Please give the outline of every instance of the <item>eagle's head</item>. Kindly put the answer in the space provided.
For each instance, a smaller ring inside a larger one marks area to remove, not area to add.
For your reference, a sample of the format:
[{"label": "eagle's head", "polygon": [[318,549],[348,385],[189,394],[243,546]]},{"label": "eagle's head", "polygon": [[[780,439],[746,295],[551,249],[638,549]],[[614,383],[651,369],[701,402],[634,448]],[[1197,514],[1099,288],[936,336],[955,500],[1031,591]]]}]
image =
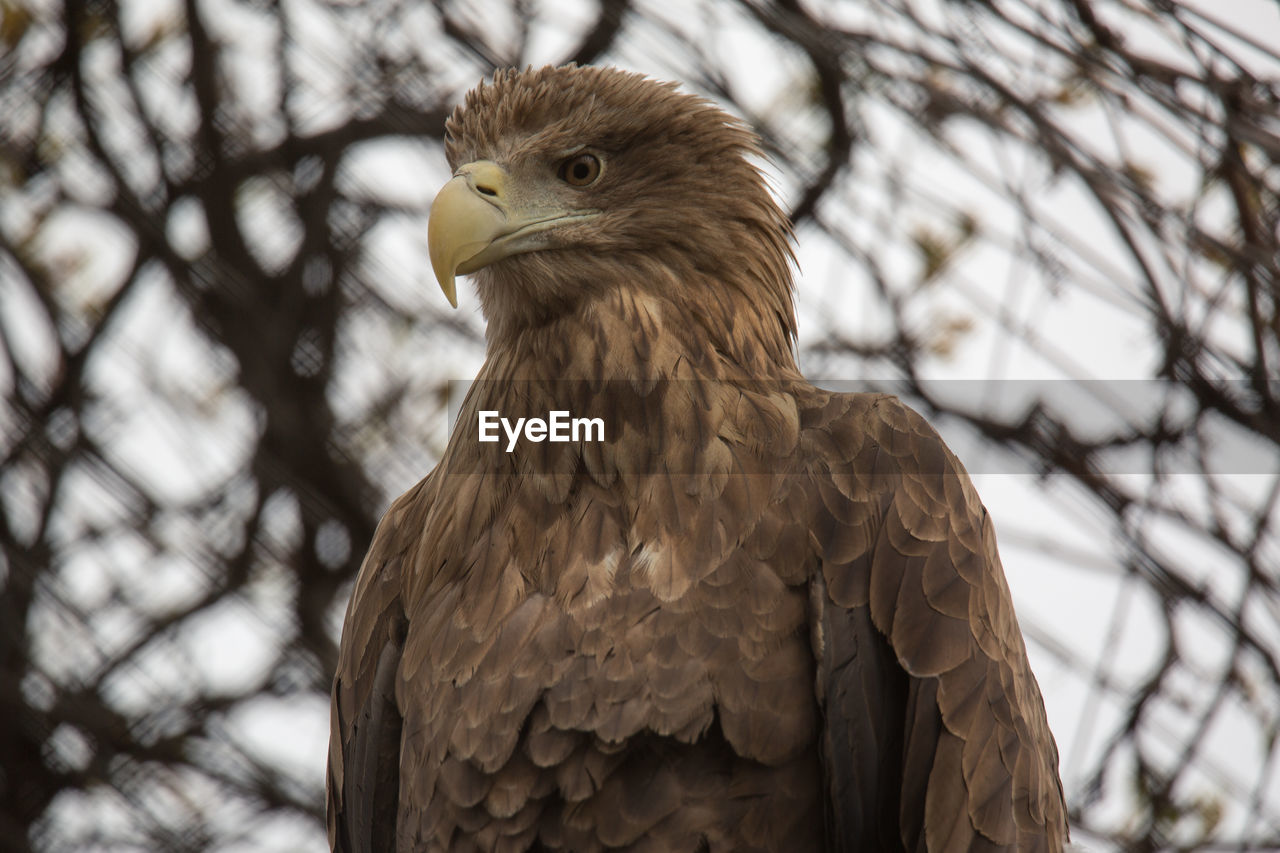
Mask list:
[{"label": "eagle's head", "polygon": [[760,155],[755,136],[739,121],[702,98],[679,92],[674,85],[616,69],[572,66],[501,72],[469,93],[447,123],[446,153],[454,175],[434,200],[429,221],[430,254],[438,282],[456,307],[455,275],[477,273],[477,286],[492,335],[495,323],[509,330],[554,319],[618,288],[650,292],[686,311],[711,302],[740,302],[714,313],[737,313],[739,323],[755,316],[786,344],[794,336],[788,223],[751,158]]}]

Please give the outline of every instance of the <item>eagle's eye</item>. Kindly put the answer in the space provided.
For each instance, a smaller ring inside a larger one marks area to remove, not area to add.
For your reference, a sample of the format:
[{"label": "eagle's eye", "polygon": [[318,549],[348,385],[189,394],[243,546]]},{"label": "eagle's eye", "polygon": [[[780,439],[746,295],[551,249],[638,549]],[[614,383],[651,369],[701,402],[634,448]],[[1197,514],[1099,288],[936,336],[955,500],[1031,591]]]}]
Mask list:
[{"label": "eagle's eye", "polygon": [[563,161],[558,168],[558,174],[559,178],[572,186],[579,187],[585,187],[595,182],[599,178],[602,168],[600,160],[594,155],[589,153],[580,153]]}]

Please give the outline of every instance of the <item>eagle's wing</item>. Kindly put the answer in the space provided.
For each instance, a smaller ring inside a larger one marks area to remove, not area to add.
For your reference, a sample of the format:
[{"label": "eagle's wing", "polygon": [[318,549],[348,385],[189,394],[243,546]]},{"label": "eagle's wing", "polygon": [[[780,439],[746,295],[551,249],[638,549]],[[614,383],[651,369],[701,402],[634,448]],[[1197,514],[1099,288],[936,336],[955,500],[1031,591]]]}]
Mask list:
[{"label": "eagle's wing", "polygon": [[1027,656],[997,552],[993,527],[964,469],[924,419],[891,396],[819,394],[804,416],[816,512],[812,525],[823,562],[810,590],[819,697],[825,719],[823,751],[828,803],[828,834],[832,849],[981,850],[1060,850],[1065,839],[1065,809],[1057,771],[1057,752]]},{"label": "eagle's wing", "polygon": [[396,703],[395,682],[407,625],[401,598],[402,580],[420,542],[424,518],[430,503],[432,474],[399,498],[381,520],[358,576],[344,624],[340,655],[332,691],[327,797],[328,837],[334,853],[385,853],[394,849],[400,777],[401,717]]}]

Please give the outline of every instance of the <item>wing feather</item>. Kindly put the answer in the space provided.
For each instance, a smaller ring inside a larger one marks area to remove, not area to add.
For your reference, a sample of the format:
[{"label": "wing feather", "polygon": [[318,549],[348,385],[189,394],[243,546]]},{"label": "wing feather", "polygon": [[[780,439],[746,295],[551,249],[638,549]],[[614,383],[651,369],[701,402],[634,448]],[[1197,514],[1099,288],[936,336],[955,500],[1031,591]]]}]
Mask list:
[{"label": "wing feather", "polygon": [[[960,463],[923,418],[890,396],[815,394],[803,408],[804,452],[809,453],[814,513],[811,529],[823,564],[812,599],[819,696],[825,718],[824,743],[830,843],[834,849],[978,850],[1061,849],[1066,837],[1065,810],[1057,774],[1057,754],[997,555],[992,525]],[[883,837],[883,826],[893,826],[893,839]]]},{"label": "wing feather", "polygon": [[401,717],[396,698],[397,677],[407,624],[401,598],[404,567],[417,543],[431,488],[430,476],[399,498],[381,520],[358,576],[345,619],[340,654],[331,697],[331,730],[327,779],[327,813],[329,844],[336,853],[379,853],[393,849],[400,784]]}]

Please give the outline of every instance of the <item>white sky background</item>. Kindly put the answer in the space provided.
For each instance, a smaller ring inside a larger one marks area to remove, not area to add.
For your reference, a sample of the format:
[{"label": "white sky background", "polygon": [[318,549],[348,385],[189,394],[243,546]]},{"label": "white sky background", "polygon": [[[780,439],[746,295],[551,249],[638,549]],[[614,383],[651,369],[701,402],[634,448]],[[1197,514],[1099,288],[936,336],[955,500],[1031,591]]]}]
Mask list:
[{"label": "white sky background", "polygon": [[[1062,756],[1063,783],[1072,798],[1118,720],[1119,707],[1058,658],[1059,646],[1121,684],[1148,673],[1162,644],[1153,600],[1114,563],[1112,524],[1080,491],[1023,474],[1003,474],[1000,462],[963,456],[996,523],[1006,570]],[[958,319],[971,325],[948,352],[923,365],[929,379],[1134,379],[1149,376],[1158,351],[1125,286],[1129,265],[1101,213],[1069,182],[1055,181],[1034,157],[975,128],[959,141],[964,153],[996,177],[1012,173],[1043,188],[1032,202],[1100,256],[1057,292],[991,243],[971,249],[939,280],[918,321]],[[114,411],[117,455],[168,495],[181,496],[207,480],[233,477],[257,425],[246,401],[221,393],[227,366],[214,363],[164,281],[143,292],[115,332],[114,356],[93,365],[96,382],[122,400],[147,399],[146,386],[174,392],[202,414],[188,423],[156,408]],[[911,282],[918,262],[907,238],[916,226],[943,226],[940,203],[975,212],[983,231],[1018,241],[1020,224],[1014,212],[892,111],[870,109],[853,168],[821,209],[824,217],[866,237],[878,234],[900,248],[879,257],[891,281]],[[643,23],[635,21],[609,61],[662,78],[688,80],[694,61],[667,39],[668,31],[685,32],[725,69],[748,108],[805,141],[824,132],[794,99],[805,67],[723,4],[646,0]],[[431,197],[448,175],[442,153],[435,146],[393,141],[367,145],[349,159],[343,185],[401,205],[407,213],[373,233],[365,263],[378,270],[380,294],[392,305],[428,320],[450,311],[425,267],[425,216]],[[258,678],[287,590],[268,579],[251,591],[251,600],[210,610],[183,638],[190,655],[181,673],[162,660],[129,676],[120,693],[143,705],[185,677],[233,690]],[[359,419],[381,388],[419,376],[423,395],[438,379],[473,376],[484,353],[477,347],[427,346],[413,329],[389,330],[376,315],[353,319],[343,342],[357,355],[335,379],[333,397],[351,407],[338,415]],[[127,643],[129,626],[114,624],[106,590],[124,583],[163,609],[196,594],[198,575],[191,531],[173,529],[170,557],[140,556],[126,540],[70,562],[61,580],[87,608],[102,605],[87,650],[105,638]],[[801,349],[836,328],[857,339],[875,339],[886,318],[869,311],[868,278],[814,226],[798,233]],[[264,698],[227,719],[227,736],[249,745],[264,760],[322,784],[328,731],[327,702],[287,703]],[[91,301],[126,269],[133,249],[91,210],[50,231],[48,253],[79,258],[67,278],[67,299]],[[236,71],[250,78],[237,89],[262,96],[243,105],[250,114],[270,109],[278,82],[269,64],[271,37],[260,17],[227,0],[209,0],[206,20],[246,61]],[[1144,136],[1137,126],[1086,105],[1072,107],[1071,120],[1084,137],[1110,139],[1120,127],[1119,149],[1136,148],[1164,198],[1189,197],[1199,191],[1185,157]],[[370,34],[341,31],[306,0],[286,0],[314,92],[341,89],[351,53]],[[1205,744],[1214,768],[1201,776],[1206,791],[1252,790],[1261,748],[1227,710]],[[531,64],[558,58],[594,16],[594,3],[534,2]],[[1280,7],[1267,0],[1200,1],[1194,4],[1268,44],[1280,44]],[[267,186],[245,205],[263,256],[288,257],[294,242]],[[280,822],[246,828],[236,851],[321,850],[315,827]],[[386,471],[387,492],[397,494],[426,472],[443,444],[446,424],[439,422],[406,467]],[[73,796],[59,799],[51,819],[88,828],[112,820],[111,801]],[[1185,636],[1211,683],[1228,649],[1217,627],[1190,625]],[[24,309],[6,295],[4,333],[38,362],[49,331],[22,325]],[[174,19],[180,3],[126,2],[130,24],[143,34]],[[333,100],[319,97],[293,105],[302,123],[320,130],[345,118]],[[1225,557],[1205,549],[1188,557],[1202,563],[1205,583],[1229,600],[1235,572],[1214,572]],[[479,3],[476,15],[491,33],[516,32],[504,2]],[[167,224],[194,256],[204,244],[199,212]],[[874,21],[862,3],[810,3],[838,20]],[[1165,41],[1132,22],[1122,30],[1171,62],[1181,61]],[[464,281],[454,321],[481,328],[475,292]],[[296,534],[295,508],[280,506],[270,532],[284,542]],[[1124,780],[1117,780],[1104,806],[1119,825],[1128,814]],[[408,49],[428,50],[433,23],[424,7],[421,30],[402,33]],[[98,485],[86,477],[77,504],[86,517],[99,510]],[[1252,818],[1237,798],[1222,817],[1227,826],[1243,825]],[[885,187],[887,174],[906,176],[907,193],[896,199]],[[1032,327],[1043,345],[1033,351],[1009,331]],[[459,96],[476,81],[461,71],[445,83]],[[775,170],[772,177],[785,203],[797,189]],[[1272,768],[1271,814],[1280,807],[1280,777]],[[1280,76],[1259,56],[1259,75]],[[1199,684],[1186,684],[1187,702],[1194,703]],[[451,57],[436,57],[432,64],[448,70]],[[0,216],[22,215],[0,203]],[[1170,530],[1169,548],[1183,545]]]}]

